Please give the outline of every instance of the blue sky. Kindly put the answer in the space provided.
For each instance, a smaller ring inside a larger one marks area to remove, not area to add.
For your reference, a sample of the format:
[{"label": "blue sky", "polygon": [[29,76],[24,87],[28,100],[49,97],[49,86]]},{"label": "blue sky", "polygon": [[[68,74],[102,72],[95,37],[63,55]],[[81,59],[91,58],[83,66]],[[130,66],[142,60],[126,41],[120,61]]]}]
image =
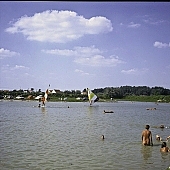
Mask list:
[{"label": "blue sky", "polygon": [[91,89],[109,87],[118,87],[126,85],[135,86],[147,86],[152,87],[159,86],[170,89],[170,2],[88,2],[83,1],[75,2],[62,2],[52,1],[44,2],[24,1],[20,2],[0,1],[0,89],[28,89],[33,88],[36,90],[40,89],[45,90],[50,83],[50,89],[71,90],[82,90],[87,87]]}]

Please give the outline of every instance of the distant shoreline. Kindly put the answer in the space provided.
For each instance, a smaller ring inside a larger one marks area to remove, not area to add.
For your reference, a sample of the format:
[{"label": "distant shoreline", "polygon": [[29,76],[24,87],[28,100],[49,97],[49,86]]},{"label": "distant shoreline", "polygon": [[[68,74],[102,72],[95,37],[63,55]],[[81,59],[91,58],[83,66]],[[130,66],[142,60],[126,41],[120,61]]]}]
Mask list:
[{"label": "distant shoreline", "polygon": [[[136,99],[138,100],[121,99],[114,100],[106,99],[101,99],[97,102],[101,103],[99,102],[106,102],[113,103],[124,102],[124,101],[133,103],[136,102],[151,102],[156,104],[163,103],[170,103],[170,102],[164,101],[158,102],[154,100],[146,100],[140,99],[142,100]],[[89,101],[87,100],[85,101],[81,100],[77,100],[73,98],[72,99],[64,100],[53,100],[55,99],[46,101],[49,102],[85,102],[85,103]],[[0,101],[25,101],[29,102],[33,101],[39,103],[41,103],[37,100],[31,99],[32,100],[26,99],[1,99]]]}]

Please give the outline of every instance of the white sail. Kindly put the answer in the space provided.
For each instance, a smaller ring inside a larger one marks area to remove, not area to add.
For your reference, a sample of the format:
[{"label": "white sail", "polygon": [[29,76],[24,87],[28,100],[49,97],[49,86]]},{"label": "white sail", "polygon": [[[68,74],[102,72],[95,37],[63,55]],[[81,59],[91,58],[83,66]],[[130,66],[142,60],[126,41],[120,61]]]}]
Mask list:
[{"label": "white sail", "polygon": [[99,100],[100,99],[96,96],[98,95],[96,95],[88,88],[87,87],[88,96],[90,104],[91,105]]},{"label": "white sail", "polygon": [[42,106],[45,106],[45,102],[47,101],[48,93],[48,89],[47,89],[43,97],[42,98]]}]

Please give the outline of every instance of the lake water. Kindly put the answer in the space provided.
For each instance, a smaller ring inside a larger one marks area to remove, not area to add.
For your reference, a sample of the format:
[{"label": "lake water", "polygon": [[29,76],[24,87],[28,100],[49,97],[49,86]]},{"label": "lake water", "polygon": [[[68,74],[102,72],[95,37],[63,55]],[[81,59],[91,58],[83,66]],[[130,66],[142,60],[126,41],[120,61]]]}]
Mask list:
[{"label": "lake water", "polygon": [[[157,133],[164,139],[170,135],[170,128],[162,129],[156,127],[162,124],[170,127],[170,104],[164,103],[157,104],[149,102],[126,102],[122,101],[115,103],[97,102],[90,108],[88,102],[46,102],[46,108],[32,107],[38,106],[38,102],[34,101],[0,101],[0,169],[3,170],[62,170],[117,170],[164,170],[170,166],[170,153],[160,153],[161,142],[156,141],[155,137]],[[141,141],[141,132],[148,123],[152,132],[154,146],[142,146]],[[112,110],[114,113],[103,114],[103,110]],[[157,110],[148,110],[145,108],[151,108],[156,106]],[[105,136],[104,140],[101,139],[101,135]],[[170,141],[167,143],[170,148]]]}]

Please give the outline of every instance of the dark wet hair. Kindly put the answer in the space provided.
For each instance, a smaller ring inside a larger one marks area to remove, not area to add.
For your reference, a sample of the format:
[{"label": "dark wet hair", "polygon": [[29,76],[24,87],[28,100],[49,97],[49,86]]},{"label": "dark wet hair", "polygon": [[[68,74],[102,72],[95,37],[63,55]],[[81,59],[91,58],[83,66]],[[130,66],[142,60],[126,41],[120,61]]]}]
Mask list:
[{"label": "dark wet hair", "polygon": [[163,142],[161,146],[161,148],[167,147],[166,146],[166,142]]},{"label": "dark wet hair", "polygon": [[151,127],[148,125],[146,125],[145,128],[148,129]]}]

